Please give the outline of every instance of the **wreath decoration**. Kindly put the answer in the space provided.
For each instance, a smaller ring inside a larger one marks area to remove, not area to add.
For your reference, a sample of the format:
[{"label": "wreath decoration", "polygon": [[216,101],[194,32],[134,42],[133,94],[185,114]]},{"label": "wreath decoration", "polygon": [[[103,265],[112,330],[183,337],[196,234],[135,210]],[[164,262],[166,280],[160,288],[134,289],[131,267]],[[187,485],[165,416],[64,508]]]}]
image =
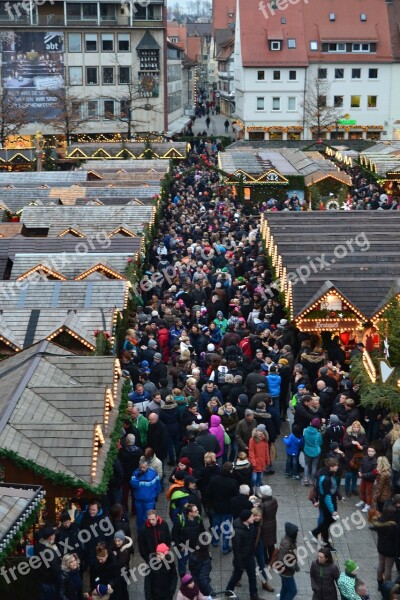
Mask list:
[{"label": "wreath decoration", "polygon": [[335,200],[330,200],[326,205],[326,210],[339,210],[340,208],[339,202]]}]

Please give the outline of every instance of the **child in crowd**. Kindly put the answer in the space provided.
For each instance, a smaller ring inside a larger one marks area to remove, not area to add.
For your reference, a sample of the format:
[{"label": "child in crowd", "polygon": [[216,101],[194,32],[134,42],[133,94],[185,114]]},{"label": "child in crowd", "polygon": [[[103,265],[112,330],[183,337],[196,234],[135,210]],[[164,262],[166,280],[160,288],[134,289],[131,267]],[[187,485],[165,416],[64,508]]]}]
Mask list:
[{"label": "child in crowd", "polygon": [[358,475],[361,479],[360,488],[360,496],[361,500],[356,504],[357,507],[362,508],[362,512],[368,512],[371,506],[372,502],[373,488],[376,477],[376,473],[377,461],[375,448],[369,447],[367,451],[367,455],[362,459]]},{"label": "child in crowd", "polygon": [[304,443],[304,439],[301,433],[301,431],[298,425],[293,425],[292,429],[292,433],[288,436],[284,437],[283,441],[286,446],[287,462],[286,460],[285,478],[290,478],[291,477],[296,480],[299,480],[298,469],[299,456],[300,452],[303,447]]}]

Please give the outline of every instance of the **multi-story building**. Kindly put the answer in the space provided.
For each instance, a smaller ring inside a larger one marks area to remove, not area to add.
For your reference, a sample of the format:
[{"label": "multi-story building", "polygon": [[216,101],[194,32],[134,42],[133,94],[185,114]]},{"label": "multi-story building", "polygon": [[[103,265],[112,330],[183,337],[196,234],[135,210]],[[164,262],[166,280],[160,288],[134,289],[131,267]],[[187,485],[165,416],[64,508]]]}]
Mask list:
[{"label": "multi-story building", "polygon": [[234,63],[235,67],[236,116],[242,127],[244,139],[309,139],[313,137],[332,139],[367,138],[372,139],[391,139],[400,135],[396,122],[398,118],[397,104],[400,82],[399,61],[399,30],[394,25],[397,18],[396,9],[389,0],[325,0],[321,2],[280,2],[273,0],[269,3],[256,0],[238,0],[236,22]]},{"label": "multi-story building", "polygon": [[218,82],[216,95],[216,103],[219,107],[221,113],[230,116],[234,113],[235,109],[234,69],[234,37],[229,29],[223,30],[216,30],[216,45],[221,34],[228,34],[228,37],[219,42],[216,59],[218,64]]},{"label": "multi-story building", "polygon": [[11,3],[0,1],[0,30],[2,65],[1,81],[2,95],[12,99],[18,109],[26,113],[28,124],[21,130],[25,134],[33,134],[39,129],[44,133],[54,133],[60,130],[45,123],[50,118],[53,122],[64,119],[60,106],[60,94],[72,99],[73,110],[79,113],[81,123],[77,130],[82,134],[107,134],[111,136],[119,132],[127,134],[127,114],[132,132],[167,131],[166,42],[166,26],[164,1],[128,2],[93,0],[55,0],[48,2],[30,0],[22,3]]},{"label": "multi-story building", "polygon": [[167,41],[167,100],[168,122],[168,135],[171,136],[182,131],[186,125],[190,122],[190,118],[194,113],[194,97],[195,63],[188,58],[181,47],[174,43]]}]

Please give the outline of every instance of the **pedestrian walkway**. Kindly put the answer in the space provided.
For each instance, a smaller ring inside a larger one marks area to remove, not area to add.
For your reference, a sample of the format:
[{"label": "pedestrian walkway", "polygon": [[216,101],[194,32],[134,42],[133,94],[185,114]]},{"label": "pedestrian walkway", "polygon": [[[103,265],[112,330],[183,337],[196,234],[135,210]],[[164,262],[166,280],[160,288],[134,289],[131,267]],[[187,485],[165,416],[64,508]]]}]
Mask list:
[{"label": "pedestrian walkway", "polygon": [[[286,459],[284,445],[281,439],[289,430],[287,422],[282,426],[282,433],[277,443],[278,460],[274,463],[275,475],[264,477],[264,483],[272,486],[273,496],[278,500],[278,542],[284,534],[284,523],[289,520],[299,526],[298,547],[301,571],[295,576],[298,589],[296,600],[311,600],[312,594],[309,575],[311,562],[316,558],[317,545],[310,542],[309,530],[315,527],[319,511],[308,500],[309,488],[301,486],[300,482],[284,478],[284,471]],[[338,552],[333,554],[340,569],[344,571],[344,561],[350,558],[360,566],[359,575],[366,584],[372,600],[378,600],[381,595],[377,592],[376,575],[376,568],[378,560],[375,537],[368,527],[366,515],[355,507],[356,498],[339,503],[338,508],[340,519],[331,529],[334,534],[333,544]],[[211,547],[213,564],[212,581],[215,591],[224,589],[232,573],[232,554],[224,557],[220,549]],[[144,600],[143,578],[138,575],[138,581],[129,587],[131,600]],[[280,576],[274,573],[271,582],[275,589],[275,594],[262,591],[260,579],[259,595],[266,600],[275,598],[280,589]],[[241,587],[236,588],[235,592],[240,600],[248,600],[249,596],[247,576],[244,574]],[[165,495],[161,495],[157,508],[162,517],[166,517],[168,513]],[[136,546],[135,556],[131,566],[139,566],[142,562]],[[132,532],[136,527],[131,523]]]},{"label": "pedestrian walkway", "polygon": [[225,128],[224,124],[227,118],[226,115],[214,115],[210,114],[210,125],[208,130],[206,124],[206,116],[199,118],[197,117],[193,127],[193,131],[196,136],[199,132],[201,133],[205,130],[209,134],[215,136],[223,136],[227,135],[231,137],[234,142],[236,138],[236,133],[232,131],[232,119],[228,118],[230,124],[228,133],[225,132]]}]

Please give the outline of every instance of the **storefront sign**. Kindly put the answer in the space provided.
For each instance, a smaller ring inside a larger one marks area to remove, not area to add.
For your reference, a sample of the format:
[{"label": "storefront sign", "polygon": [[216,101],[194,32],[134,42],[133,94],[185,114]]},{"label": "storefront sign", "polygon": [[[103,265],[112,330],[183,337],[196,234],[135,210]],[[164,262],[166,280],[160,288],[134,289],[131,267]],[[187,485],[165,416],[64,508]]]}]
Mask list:
[{"label": "storefront sign", "polygon": [[336,330],[347,331],[345,330],[351,331],[360,327],[360,321],[356,319],[347,318],[345,319],[307,319],[303,320],[298,323],[298,327],[303,331],[338,331]]}]

